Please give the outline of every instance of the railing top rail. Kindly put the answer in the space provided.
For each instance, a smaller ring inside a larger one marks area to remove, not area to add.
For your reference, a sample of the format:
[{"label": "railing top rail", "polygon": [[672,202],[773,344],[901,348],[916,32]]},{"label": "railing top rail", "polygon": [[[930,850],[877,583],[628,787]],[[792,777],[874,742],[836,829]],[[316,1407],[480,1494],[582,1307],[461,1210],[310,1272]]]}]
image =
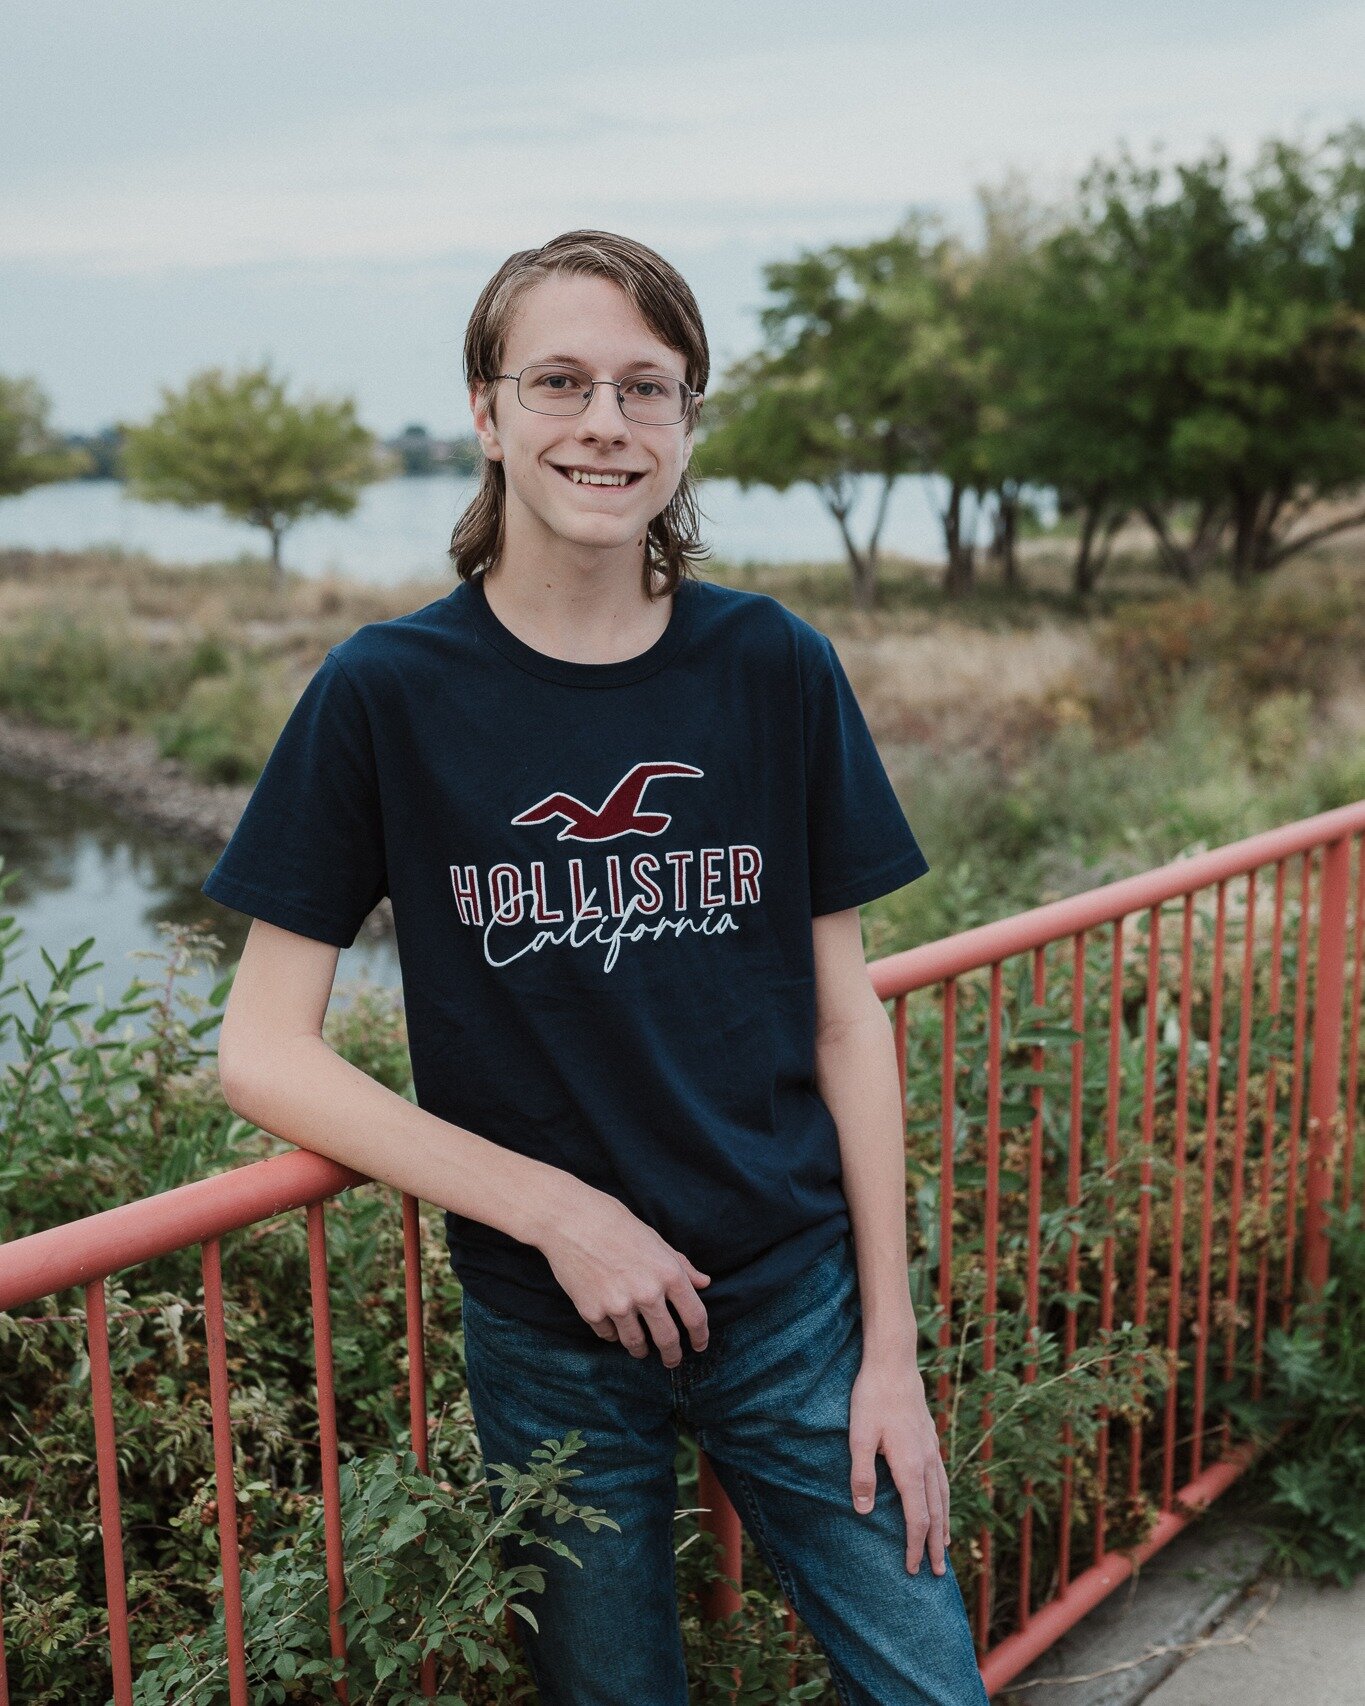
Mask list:
[{"label": "railing top rail", "polygon": [[[297,1149],[0,1245],[0,1311],[7,1311],[180,1249],[192,1246],[368,1182],[367,1177],[308,1150]],[[943,939],[873,961],[868,969],[881,999],[917,990],[1272,862],[1365,830],[1364,801],[1308,818]]]},{"label": "railing top rail", "polygon": [[1365,801],[1360,801],[1279,827],[977,927],[879,959],[868,967],[878,996],[884,1000],[923,989],[1015,955],[1042,946],[1302,852],[1365,831]]},{"label": "railing top rail", "polygon": [[7,1311],[165,1254],[197,1244],[322,1199],[366,1181],[367,1177],[312,1151],[296,1149],[0,1245],[0,1311]]}]

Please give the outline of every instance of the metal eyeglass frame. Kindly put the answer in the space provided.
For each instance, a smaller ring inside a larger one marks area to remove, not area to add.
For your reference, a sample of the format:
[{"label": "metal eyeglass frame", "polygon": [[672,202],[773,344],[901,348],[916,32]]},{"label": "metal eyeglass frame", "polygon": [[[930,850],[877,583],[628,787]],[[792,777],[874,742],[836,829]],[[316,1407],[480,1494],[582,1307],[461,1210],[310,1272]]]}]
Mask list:
[{"label": "metal eyeglass frame", "polygon": [[533,369],[549,366],[554,370],[554,364],[532,363],[516,374],[497,374],[492,377],[497,380],[510,380],[516,382],[519,405],[528,410],[552,418],[574,418],[587,410],[599,385],[607,386],[616,391],[619,412],[623,418],[635,424],[654,425],[668,425],[681,424],[687,419],[694,401],[704,395],[668,373],[634,375],[634,378],[651,377],[668,380],[679,385],[686,395],[683,415],[672,421],[642,421],[626,413],[621,394],[621,386],[629,381],[589,380],[579,408],[573,411],[554,411],[538,410],[525,403],[520,390],[521,375]]}]

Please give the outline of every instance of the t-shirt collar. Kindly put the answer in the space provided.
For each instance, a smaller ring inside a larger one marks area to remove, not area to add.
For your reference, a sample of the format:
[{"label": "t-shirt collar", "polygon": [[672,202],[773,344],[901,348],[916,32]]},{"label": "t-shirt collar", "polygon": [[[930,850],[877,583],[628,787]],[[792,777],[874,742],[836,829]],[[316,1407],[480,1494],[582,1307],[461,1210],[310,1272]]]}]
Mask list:
[{"label": "t-shirt collar", "polygon": [[478,572],[453,592],[452,598],[463,595],[474,623],[484,638],[511,662],[527,672],[561,684],[584,687],[603,687],[627,684],[649,676],[669,662],[685,640],[691,622],[697,583],[682,578],[674,592],[670,619],[663,633],[644,651],[626,659],[602,663],[588,663],[557,658],[541,652],[526,644],[500,621],[486,599],[482,570]]}]

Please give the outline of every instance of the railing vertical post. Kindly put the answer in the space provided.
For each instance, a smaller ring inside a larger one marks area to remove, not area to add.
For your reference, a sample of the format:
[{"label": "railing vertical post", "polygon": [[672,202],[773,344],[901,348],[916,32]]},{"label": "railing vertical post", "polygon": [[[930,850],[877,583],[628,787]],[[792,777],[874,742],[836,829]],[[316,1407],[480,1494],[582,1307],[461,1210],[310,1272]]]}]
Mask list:
[{"label": "railing vertical post", "polygon": [[723,1580],[715,1579],[708,1584],[703,1594],[703,1615],[709,1620],[723,1621],[742,1608],[742,1541],[740,1520],[704,1451],[700,1451],[698,1459],[699,1472],[697,1497],[701,1512],[700,1527],[715,1537],[719,1548],[721,1569],[738,1585],[738,1591]]},{"label": "railing vertical post", "polygon": [[3,1632],[3,1566],[0,1564],[0,1706],[9,1706],[10,1698]]},{"label": "railing vertical post", "polygon": [[1325,1206],[1332,1196],[1332,1141],[1339,1101],[1345,997],[1345,970],[1351,838],[1343,835],[1325,848],[1320,892],[1311,1063],[1308,1100],[1309,1125],[1304,1236],[1304,1280],[1310,1293],[1317,1293],[1326,1281],[1328,1264]]},{"label": "railing vertical post", "polygon": [[104,1277],[86,1283],[85,1292],[93,1416],[96,1446],[100,1530],[102,1538],[109,1619],[109,1646],[114,1706],[131,1706],[133,1696],[128,1609],[122,1537],[112,1378]]},{"label": "railing vertical post", "polygon": [[1347,1033],[1348,1042],[1341,1207],[1346,1209],[1353,1200],[1353,1170],[1360,1070],[1360,1040],[1363,986],[1365,979],[1365,834],[1358,841],[1356,890],[1353,911],[1353,971]]},{"label": "railing vertical post", "polygon": [[230,1700],[231,1706],[246,1706],[249,1700],[239,1548],[238,1510],[231,1424],[229,1375],[222,1277],[221,1243],[211,1238],[200,1246],[205,1304],[205,1335],[209,1369],[212,1430],[216,1474],[218,1529]]},{"label": "railing vertical post", "polygon": [[[306,1212],[319,1429],[320,1471],[324,1504],[324,1525],[329,1617],[329,1637],[332,1656],[345,1662],[346,1648],[341,1612],[345,1597],[344,1556],[334,1372],[324,1210],[323,1200],[309,1202]],[[344,1678],[332,1684],[334,1692],[344,1706],[349,1704],[349,1686]]]}]

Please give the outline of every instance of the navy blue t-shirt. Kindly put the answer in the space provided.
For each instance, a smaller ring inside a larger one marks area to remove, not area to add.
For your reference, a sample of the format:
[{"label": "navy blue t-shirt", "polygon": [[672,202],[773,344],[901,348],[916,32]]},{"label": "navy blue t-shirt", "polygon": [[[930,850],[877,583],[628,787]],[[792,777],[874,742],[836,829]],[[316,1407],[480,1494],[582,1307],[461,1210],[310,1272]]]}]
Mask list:
[{"label": "navy blue t-shirt", "polygon": [[[610,1192],[713,1279],[700,1294],[715,1325],[729,1321],[793,1278],[850,1227],[835,1122],[815,1086],[812,916],[855,906],[899,888],[928,870],[830,640],[771,596],[688,578],[678,586],[666,631],[637,657],[603,664],[560,660],[529,647],[493,614],[478,575],[414,613],[367,625],[330,650],[292,711],[236,829],[201,890],[216,902],[344,948],[385,893],[392,899],[416,1100],[423,1109]],[[496,1310],[595,1340],[541,1251],[482,1222],[446,1214],[451,1263],[463,1286]]]}]

